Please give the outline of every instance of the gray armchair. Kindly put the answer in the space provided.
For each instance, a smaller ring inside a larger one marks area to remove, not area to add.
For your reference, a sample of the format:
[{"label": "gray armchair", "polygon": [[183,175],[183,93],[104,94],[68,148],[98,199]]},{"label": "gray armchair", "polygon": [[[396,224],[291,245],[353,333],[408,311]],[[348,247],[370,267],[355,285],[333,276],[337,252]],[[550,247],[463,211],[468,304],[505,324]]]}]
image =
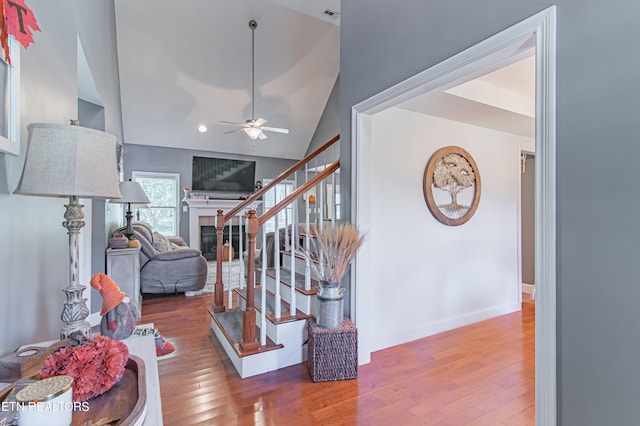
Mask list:
[{"label": "gray armchair", "polygon": [[202,289],[205,285],[207,277],[208,267],[206,259],[202,256],[200,250],[188,247],[182,238],[167,238],[152,230],[148,225],[142,222],[133,222],[134,237],[141,242],[140,261],[140,284],[142,293],[175,293]]}]

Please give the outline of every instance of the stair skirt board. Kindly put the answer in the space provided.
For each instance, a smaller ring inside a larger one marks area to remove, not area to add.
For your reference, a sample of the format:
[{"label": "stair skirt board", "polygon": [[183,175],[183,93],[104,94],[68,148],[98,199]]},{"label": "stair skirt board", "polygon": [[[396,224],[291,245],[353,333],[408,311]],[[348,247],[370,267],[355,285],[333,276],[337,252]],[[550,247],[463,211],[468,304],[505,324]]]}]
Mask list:
[{"label": "stair skirt board", "polygon": [[[221,314],[212,314],[211,327],[214,333],[223,346],[234,366],[242,378],[275,370],[304,362],[307,358],[307,333],[306,320],[301,320],[276,324],[267,320],[267,337],[273,341],[269,346],[273,349],[241,357],[236,348],[237,344],[230,343],[228,336],[235,342],[240,341],[240,332],[237,325],[227,325],[225,320],[220,320],[226,313]],[[261,312],[256,310],[257,318],[257,325],[261,324]],[[259,338],[261,330],[257,327],[257,337]],[[223,327],[233,328],[230,331]],[[274,348],[273,343],[278,346]]]},{"label": "stair skirt board", "polygon": [[[211,318],[211,327],[213,332],[224,349],[241,378],[246,378],[278,369],[277,354],[278,350],[272,350],[258,353],[248,356],[240,357],[234,348],[227,339],[215,320]],[[275,369],[271,367],[276,366]]]}]

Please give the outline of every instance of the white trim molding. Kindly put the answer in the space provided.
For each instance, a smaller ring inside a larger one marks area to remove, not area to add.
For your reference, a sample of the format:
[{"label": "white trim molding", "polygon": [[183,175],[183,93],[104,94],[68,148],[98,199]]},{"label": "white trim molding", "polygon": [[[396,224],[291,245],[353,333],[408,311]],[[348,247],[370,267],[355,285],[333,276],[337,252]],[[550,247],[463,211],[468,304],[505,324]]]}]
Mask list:
[{"label": "white trim molding", "polygon": [[[522,43],[535,35],[536,57],[536,138],[535,142],[536,162],[536,256],[535,263],[536,285],[536,379],[536,425],[553,426],[557,423],[556,379],[556,137],[555,59],[556,55],[556,7],[552,6],[442,62],[359,103],[352,107],[352,217],[357,226],[366,231],[371,225],[370,205],[371,201],[370,175],[371,135],[371,116],[416,96],[437,89],[442,90],[479,75],[491,67],[499,67],[523,55],[532,54],[521,50]],[[360,251],[351,272],[351,316],[359,329],[359,363],[368,363],[376,344],[364,326],[373,315],[372,308],[357,290],[365,287],[371,273],[369,268],[372,250],[367,243]]]}]

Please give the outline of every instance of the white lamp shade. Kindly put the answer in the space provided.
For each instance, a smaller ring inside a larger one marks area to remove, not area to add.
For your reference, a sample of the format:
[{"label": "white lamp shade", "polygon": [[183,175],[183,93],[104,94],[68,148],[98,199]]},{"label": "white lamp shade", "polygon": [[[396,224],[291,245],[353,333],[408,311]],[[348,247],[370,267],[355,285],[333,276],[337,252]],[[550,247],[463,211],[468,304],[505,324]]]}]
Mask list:
[{"label": "white lamp shade", "polygon": [[115,136],[102,132],[78,126],[38,123],[28,125],[28,147],[23,172],[15,194],[60,197],[77,196],[81,198],[120,198],[116,160],[116,140]]},{"label": "white lamp shade", "polygon": [[132,181],[124,181],[120,183],[119,187],[122,197],[118,199],[111,200],[112,203],[125,203],[148,205],[150,202],[143,189],[139,183]]}]

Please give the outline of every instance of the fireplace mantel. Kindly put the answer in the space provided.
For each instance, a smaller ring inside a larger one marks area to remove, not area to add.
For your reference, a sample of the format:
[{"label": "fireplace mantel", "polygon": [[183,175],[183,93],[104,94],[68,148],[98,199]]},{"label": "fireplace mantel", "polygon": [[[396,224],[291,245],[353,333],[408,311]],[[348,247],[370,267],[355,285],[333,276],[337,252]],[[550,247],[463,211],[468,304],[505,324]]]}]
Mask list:
[{"label": "fireplace mantel", "polygon": [[[190,247],[200,249],[200,217],[213,217],[217,216],[217,210],[221,209],[225,212],[229,211],[245,200],[213,199],[204,199],[184,198],[183,200],[189,207],[189,243]],[[250,210],[257,210],[263,201],[254,201],[238,214],[243,215]]]}]

